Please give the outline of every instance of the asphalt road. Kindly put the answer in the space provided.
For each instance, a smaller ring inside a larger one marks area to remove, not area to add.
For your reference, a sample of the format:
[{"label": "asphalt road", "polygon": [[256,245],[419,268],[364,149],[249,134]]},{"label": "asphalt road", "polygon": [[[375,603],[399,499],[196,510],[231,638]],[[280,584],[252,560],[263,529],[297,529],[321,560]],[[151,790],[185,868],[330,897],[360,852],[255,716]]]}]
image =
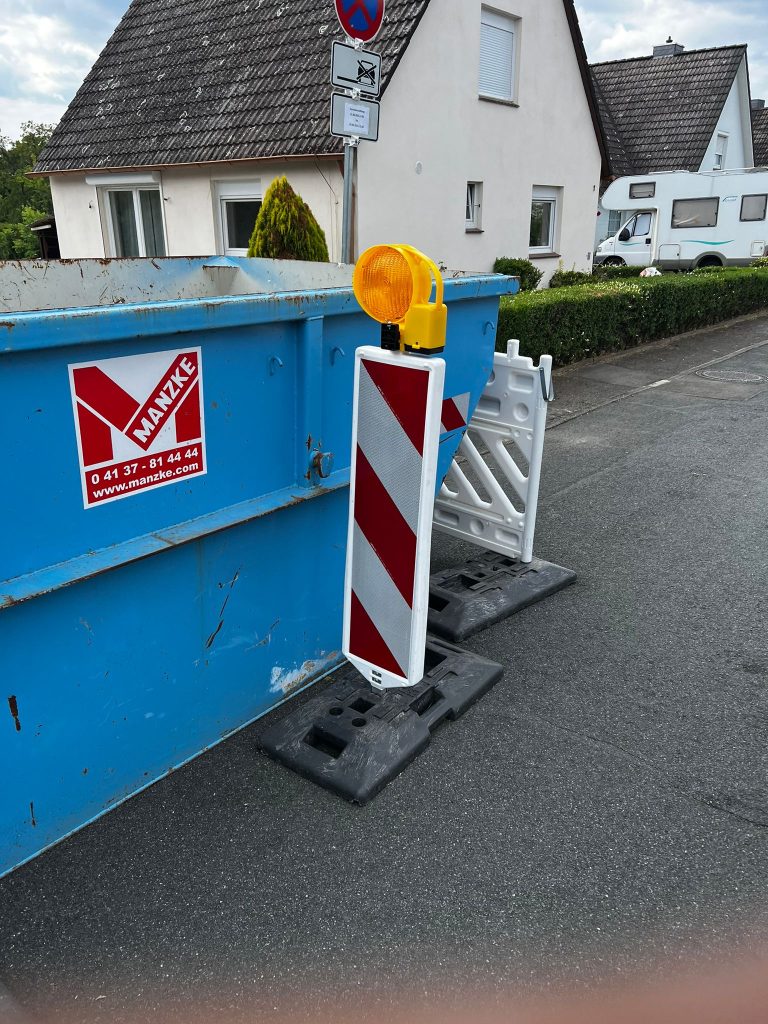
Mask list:
[{"label": "asphalt road", "polygon": [[[392,994],[406,989],[425,997],[476,987],[486,993],[603,980],[658,964],[668,969],[699,956],[714,962],[768,938],[768,443],[768,317],[758,317],[560,371],[546,444],[536,554],[577,570],[576,585],[464,644],[506,666],[505,679],[458,723],[444,725],[423,755],[367,807],[355,809],[255,752],[263,721],[243,731],[0,882],[0,978],[18,1003],[40,1017],[54,1005],[66,1021],[148,1020],[205,1006],[218,1021],[249,1007],[250,1020],[271,1020],[295,1002],[309,1002],[312,1020],[332,1019],[322,1007],[337,996],[358,1003],[360,1020],[383,1020]],[[455,564],[472,552],[460,544],[436,537],[434,568]],[[699,376],[694,368],[764,375],[763,381],[735,383]]]}]

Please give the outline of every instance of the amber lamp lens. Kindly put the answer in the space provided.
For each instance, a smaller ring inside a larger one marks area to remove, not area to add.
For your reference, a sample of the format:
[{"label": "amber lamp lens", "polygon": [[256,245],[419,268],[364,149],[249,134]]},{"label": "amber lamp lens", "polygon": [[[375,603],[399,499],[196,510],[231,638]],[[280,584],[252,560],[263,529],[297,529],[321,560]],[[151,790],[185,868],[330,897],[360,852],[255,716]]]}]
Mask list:
[{"label": "amber lamp lens", "polygon": [[413,301],[413,276],[406,258],[393,247],[381,246],[370,251],[358,262],[353,279],[354,292],[361,306],[374,319],[382,323],[397,323],[403,320]]}]

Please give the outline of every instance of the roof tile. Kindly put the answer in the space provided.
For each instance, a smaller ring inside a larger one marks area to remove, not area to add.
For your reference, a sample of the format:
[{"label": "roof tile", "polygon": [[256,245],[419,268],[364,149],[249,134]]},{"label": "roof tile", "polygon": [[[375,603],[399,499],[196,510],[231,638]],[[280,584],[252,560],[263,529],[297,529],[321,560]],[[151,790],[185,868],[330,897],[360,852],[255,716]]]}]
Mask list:
[{"label": "roof tile", "polygon": [[746,45],[733,46],[682,52],[673,56],[635,58],[591,65],[591,70],[601,118],[608,147],[611,175],[620,175],[665,170],[698,170],[703,159],[737,72],[746,54]]}]

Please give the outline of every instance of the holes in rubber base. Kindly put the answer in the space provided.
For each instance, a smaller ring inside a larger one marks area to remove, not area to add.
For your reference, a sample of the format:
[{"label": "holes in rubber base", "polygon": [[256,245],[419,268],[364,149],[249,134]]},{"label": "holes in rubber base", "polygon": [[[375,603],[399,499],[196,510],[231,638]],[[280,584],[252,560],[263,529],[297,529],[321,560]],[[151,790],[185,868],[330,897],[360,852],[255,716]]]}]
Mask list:
[{"label": "holes in rubber base", "polygon": [[346,748],[347,743],[333,736],[314,725],[304,738],[303,743],[333,759],[338,759]]},{"label": "holes in rubber base", "polygon": [[349,704],[350,709],[354,710],[362,714],[364,714],[370,710],[375,706],[375,702],[359,696],[357,699]]}]

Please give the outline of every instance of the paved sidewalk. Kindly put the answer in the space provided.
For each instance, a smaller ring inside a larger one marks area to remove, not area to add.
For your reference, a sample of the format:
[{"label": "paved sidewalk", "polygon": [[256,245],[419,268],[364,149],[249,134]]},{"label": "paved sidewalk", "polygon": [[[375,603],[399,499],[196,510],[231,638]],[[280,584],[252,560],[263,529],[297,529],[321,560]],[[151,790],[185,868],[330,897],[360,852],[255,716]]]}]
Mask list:
[{"label": "paved sidewalk", "polygon": [[[428,994],[479,984],[484,990],[598,978],[701,954],[718,961],[737,944],[768,936],[768,319],[756,317],[560,371],[546,446],[536,550],[539,555],[578,570],[578,584],[465,643],[506,666],[505,679],[458,723],[445,725],[422,756],[366,808],[353,808],[255,753],[261,723],[251,726],[0,883],[0,977],[17,1001],[34,1011],[60,1003],[71,1021],[150,1020],[203,998],[222,1018],[252,1002],[260,1021],[304,991],[319,1007],[326,995],[351,994],[361,999],[361,1019],[385,1020],[388,994],[406,986]],[[435,569],[455,564],[472,552],[459,543],[436,536]],[[691,371],[740,371],[767,379],[750,383],[718,380]]]}]

